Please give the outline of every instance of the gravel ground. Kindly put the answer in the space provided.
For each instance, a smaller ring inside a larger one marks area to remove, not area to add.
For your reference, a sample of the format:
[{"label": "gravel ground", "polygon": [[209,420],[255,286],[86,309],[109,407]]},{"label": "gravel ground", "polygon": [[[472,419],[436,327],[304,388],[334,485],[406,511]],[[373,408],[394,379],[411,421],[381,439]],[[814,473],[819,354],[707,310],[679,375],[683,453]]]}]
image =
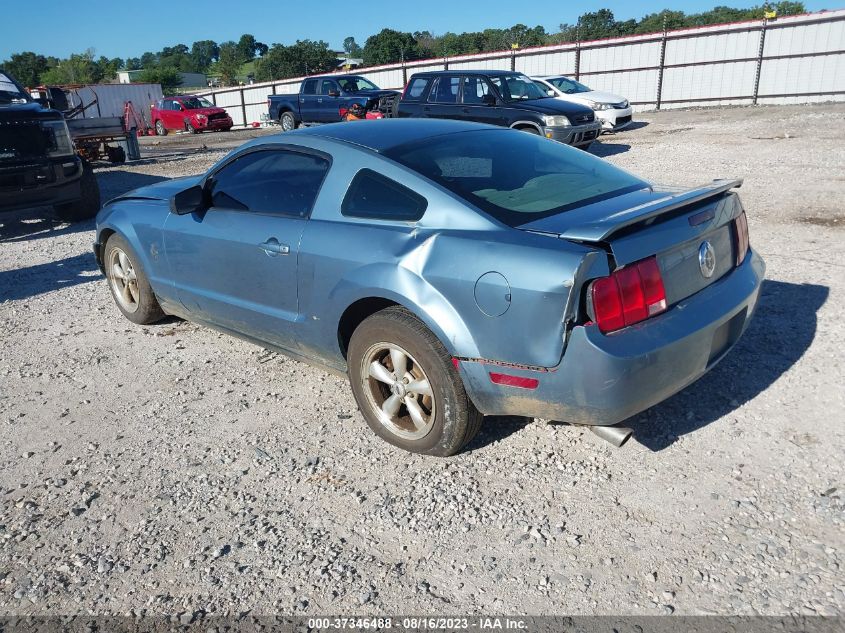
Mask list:
[{"label": "gravel ground", "polygon": [[[845,601],[843,516],[845,391],[842,353],[845,270],[845,105],[721,109],[641,114],[636,128],[602,140],[592,151],[645,177],[671,184],[692,185],[717,177],[744,177],[752,243],[769,266],[757,317],[733,353],[700,382],[630,421],[637,438],[616,450],[579,427],[513,418],[489,418],[469,450],[449,460],[421,457],[394,450],[369,432],[343,379],[178,319],[146,328],[121,318],[90,253],[94,224],[62,225],[28,212],[0,218],[0,425],[0,614],[168,614],[188,621],[196,614],[450,613],[842,614]],[[266,131],[143,140],[144,159],[134,164],[97,170],[105,198],[151,181],[203,171],[229,147]]]}]

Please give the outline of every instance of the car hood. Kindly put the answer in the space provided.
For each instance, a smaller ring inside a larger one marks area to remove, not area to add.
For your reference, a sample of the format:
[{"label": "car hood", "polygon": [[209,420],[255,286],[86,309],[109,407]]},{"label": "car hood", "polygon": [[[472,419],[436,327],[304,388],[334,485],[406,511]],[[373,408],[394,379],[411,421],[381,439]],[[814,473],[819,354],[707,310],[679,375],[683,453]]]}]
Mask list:
[{"label": "car hood", "polygon": [[536,112],[542,114],[549,114],[577,115],[592,114],[592,109],[582,104],[561,100],[549,97],[548,98],[509,102],[507,105],[510,107]]},{"label": "car hood", "polygon": [[43,108],[38,102],[27,102],[18,104],[0,105],[0,122],[12,122],[24,120],[59,120],[63,118],[62,114],[55,110]]},{"label": "car hood", "polygon": [[566,99],[577,100],[583,103],[590,101],[601,103],[619,103],[627,100],[626,98],[619,95],[601,91],[590,91],[588,92],[584,92],[572,94],[567,94],[561,98]]},{"label": "car hood", "polygon": [[381,89],[376,90],[361,90],[352,94],[352,96],[361,96],[371,98],[398,94],[398,91],[393,90]]},{"label": "car hood", "polygon": [[173,195],[198,184],[205,175],[175,178],[137,188],[109,201],[107,205],[123,200],[139,199],[144,200],[169,200]]},{"label": "car hood", "polygon": [[226,113],[225,109],[218,107],[208,107],[206,108],[201,108],[186,110],[186,112],[192,115],[202,114],[207,116],[213,114]]}]

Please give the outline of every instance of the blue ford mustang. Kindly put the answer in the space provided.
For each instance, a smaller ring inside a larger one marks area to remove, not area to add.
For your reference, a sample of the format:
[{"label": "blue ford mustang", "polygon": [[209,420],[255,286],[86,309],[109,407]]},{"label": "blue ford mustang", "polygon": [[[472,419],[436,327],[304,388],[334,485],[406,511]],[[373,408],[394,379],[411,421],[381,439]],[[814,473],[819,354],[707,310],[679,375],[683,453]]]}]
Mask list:
[{"label": "blue ford mustang", "polygon": [[406,450],[441,456],[457,453],[477,432],[484,414],[533,416],[587,425],[618,446],[632,433],[616,424],[673,394],[704,374],[733,347],[751,318],[766,267],[749,245],[746,217],[732,181],[716,181],[688,191],[657,187],[584,152],[542,138],[502,128],[447,120],[390,120],[329,125],[253,140],[228,155],[202,176],[176,179],[132,191],[108,203],[98,215],[95,252],[120,312],[137,324],[151,323],[169,314],[198,322],[349,376],[353,393],[368,424],[383,439]]}]

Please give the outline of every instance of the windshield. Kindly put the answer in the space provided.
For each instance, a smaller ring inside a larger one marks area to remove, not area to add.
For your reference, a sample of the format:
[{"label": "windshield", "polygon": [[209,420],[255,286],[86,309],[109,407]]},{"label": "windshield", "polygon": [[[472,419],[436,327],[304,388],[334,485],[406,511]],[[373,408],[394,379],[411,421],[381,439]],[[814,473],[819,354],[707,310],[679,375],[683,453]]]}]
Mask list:
[{"label": "windshield", "polygon": [[0,71],[0,105],[6,105],[18,103],[25,103],[29,101],[27,96],[10,77]]},{"label": "windshield", "polygon": [[503,99],[507,102],[513,102],[523,100],[548,98],[546,92],[540,89],[531,79],[524,75],[520,74],[513,75],[493,76],[489,78],[499,91]]},{"label": "windshield", "polygon": [[210,108],[215,107],[212,103],[205,99],[200,97],[191,97],[180,100],[185,108],[190,110],[193,109]]},{"label": "windshield", "polygon": [[355,76],[339,78],[338,81],[343,91],[347,92],[357,92],[363,90],[380,90],[377,86],[363,77]]},{"label": "windshield", "polygon": [[648,187],[648,183],[585,152],[541,137],[514,130],[480,130],[446,135],[396,147],[385,152],[387,156],[443,186],[505,224],[515,227],[574,208]]},{"label": "windshield", "polygon": [[575,94],[593,91],[590,88],[574,80],[564,77],[560,77],[558,78],[548,79],[547,81],[565,94]]}]

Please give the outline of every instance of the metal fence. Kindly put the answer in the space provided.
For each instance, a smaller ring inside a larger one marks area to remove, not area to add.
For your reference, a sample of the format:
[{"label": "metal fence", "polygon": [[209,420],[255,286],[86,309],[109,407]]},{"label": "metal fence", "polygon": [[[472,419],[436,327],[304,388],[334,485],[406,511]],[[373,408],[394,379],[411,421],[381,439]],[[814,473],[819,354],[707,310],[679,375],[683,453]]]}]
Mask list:
[{"label": "metal fence", "polygon": [[[616,93],[628,98],[636,110],[713,105],[803,103],[819,101],[845,100],[845,9],[804,15],[718,25],[610,39],[416,61],[361,69],[359,73],[383,88],[402,89],[411,74],[425,70],[510,69],[533,75],[565,74],[576,78],[594,89]],[[301,77],[238,87],[213,90],[202,94],[228,111],[237,125],[248,125],[267,113],[267,95],[298,92]]]}]

